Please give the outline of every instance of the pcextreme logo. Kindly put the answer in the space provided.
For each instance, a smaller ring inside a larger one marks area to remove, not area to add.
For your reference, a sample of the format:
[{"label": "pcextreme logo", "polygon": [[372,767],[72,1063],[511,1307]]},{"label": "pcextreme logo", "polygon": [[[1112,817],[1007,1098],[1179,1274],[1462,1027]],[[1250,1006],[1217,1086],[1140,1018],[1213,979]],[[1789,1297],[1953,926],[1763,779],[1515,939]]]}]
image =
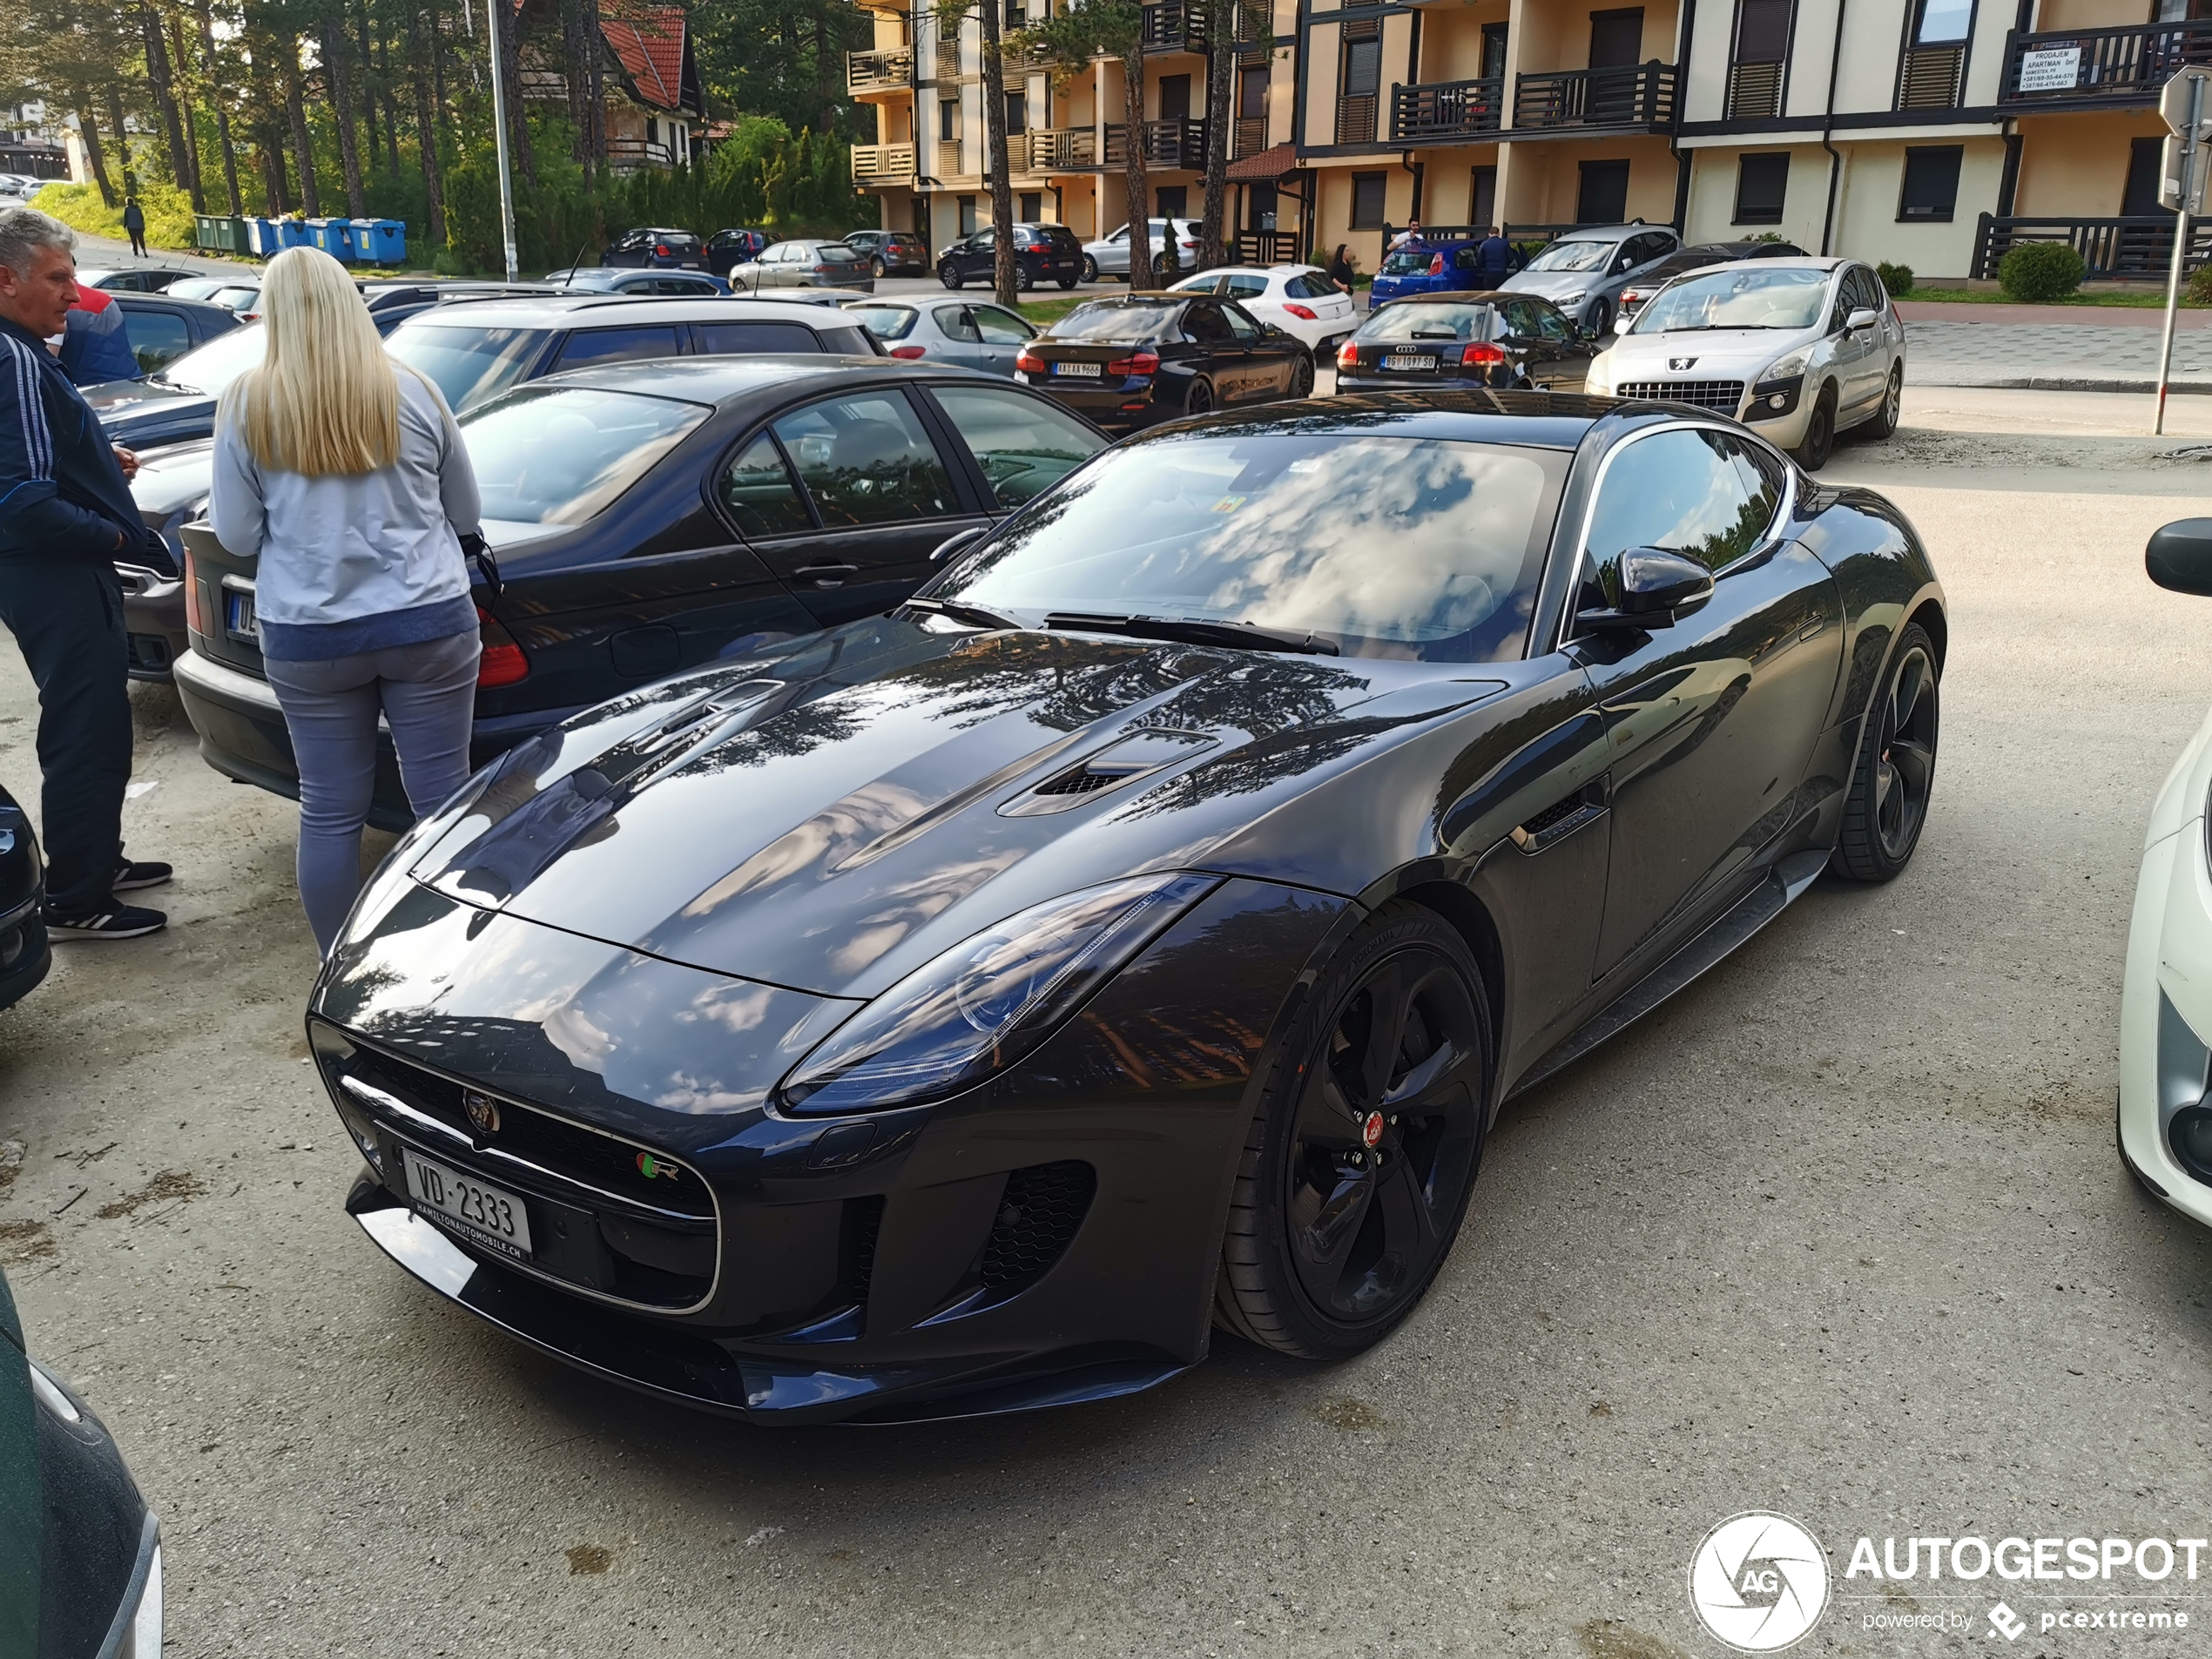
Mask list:
[{"label": "pcextreme logo", "polygon": [[1710,1531],[1691,1557],[1689,1582],[1690,1602],[1699,1621],[1712,1637],[1740,1653],[1769,1653],[1782,1650],[1801,1640],[1818,1622],[1829,1599],[1829,1573],[1826,1554],[1807,1527],[1786,1515],[1755,1511],[1731,1516]]}]

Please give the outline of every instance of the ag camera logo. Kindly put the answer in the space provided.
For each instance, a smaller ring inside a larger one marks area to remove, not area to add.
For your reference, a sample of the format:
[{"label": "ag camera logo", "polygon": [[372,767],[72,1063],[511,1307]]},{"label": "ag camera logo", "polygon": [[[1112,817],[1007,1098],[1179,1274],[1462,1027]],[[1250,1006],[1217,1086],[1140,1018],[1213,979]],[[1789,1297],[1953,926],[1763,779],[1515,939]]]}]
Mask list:
[{"label": "ag camera logo", "polygon": [[1808,1528],[1790,1517],[1766,1512],[1746,1512],[1721,1521],[1701,1541],[1690,1563],[1689,1589],[1693,1608],[1707,1632],[1724,1645],[1743,1653],[1771,1653],[1788,1648],[1805,1636],[1819,1621],[1830,1596],[1827,1556]]}]

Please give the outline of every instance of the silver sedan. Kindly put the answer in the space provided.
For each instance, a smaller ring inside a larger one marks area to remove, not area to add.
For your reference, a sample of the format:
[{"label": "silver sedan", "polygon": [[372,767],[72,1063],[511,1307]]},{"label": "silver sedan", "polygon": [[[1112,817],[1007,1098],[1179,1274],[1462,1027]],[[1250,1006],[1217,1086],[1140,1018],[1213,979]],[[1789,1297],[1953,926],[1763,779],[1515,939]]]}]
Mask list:
[{"label": "silver sedan", "polygon": [[1013,378],[1019,353],[1038,331],[1017,315],[993,304],[950,300],[920,300],[911,303],[888,300],[865,299],[846,301],[845,307],[881,341],[893,357],[952,363]]}]

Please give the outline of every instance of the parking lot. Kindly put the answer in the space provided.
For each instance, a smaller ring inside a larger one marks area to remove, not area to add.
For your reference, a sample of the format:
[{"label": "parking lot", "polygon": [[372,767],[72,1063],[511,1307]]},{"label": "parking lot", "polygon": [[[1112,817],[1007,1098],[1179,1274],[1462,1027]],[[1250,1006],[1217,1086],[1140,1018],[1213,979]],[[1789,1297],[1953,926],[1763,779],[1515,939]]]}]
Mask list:
[{"label": "parking lot", "polygon": [[[2145,536],[2212,498],[2211,399],[2182,400],[2165,440],[2142,438],[2148,401],[2107,395],[1915,390],[1893,446],[1843,445],[1823,480],[1884,489],[1928,540],[1953,608],[1939,785],[1918,860],[1886,889],[1822,882],[1750,945],[1624,1037],[1505,1109],[1453,1258],[1412,1321],[1368,1356],[1333,1369],[1291,1363],[1219,1336],[1204,1366],[1145,1396],[1042,1415],[941,1426],[767,1433],[698,1417],[598,1385],[493,1334],[395,1269],[340,1210],[357,1160],[307,1065],[300,1014],[316,959],[291,880],[294,808],[208,770],[169,691],[141,685],[130,849],[179,865],[165,935],[61,953],[50,981],[0,1022],[0,1251],[34,1347],[98,1406],[164,1523],[172,1655],[1565,1654],[1612,1659],[1712,1654],[1683,1593],[1691,1549],[1722,1517],[1757,1507],[1799,1516],[1835,1557],[1838,1606],[1800,1651],[1919,1654],[1962,1640],[1865,1629],[1864,1611],[1959,1608],[1979,1625],[1986,1589],[1840,1577],[1858,1536],[2202,1534],[2211,1238],[2136,1193],[2114,1156],[2114,1030],[2122,947],[2143,820],[2157,784],[2212,699],[2205,610],[2143,578]],[[0,779],[33,800],[35,704],[18,658],[0,650]],[[2169,1602],[2212,1613],[2212,1593],[2175,1581]]]}]

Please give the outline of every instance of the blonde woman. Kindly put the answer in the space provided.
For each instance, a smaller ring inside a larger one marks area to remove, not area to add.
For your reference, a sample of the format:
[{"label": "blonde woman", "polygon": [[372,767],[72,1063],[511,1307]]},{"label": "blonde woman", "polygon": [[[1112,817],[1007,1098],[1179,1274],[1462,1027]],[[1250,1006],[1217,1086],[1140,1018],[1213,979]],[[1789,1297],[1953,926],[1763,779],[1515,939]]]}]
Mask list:
[{"label": "blonde woman", "polygon": [[233,381],[219,403],[211,514],[217,536],[235,555],[258,554],[257,604],[266,671],[287,719],[301,786],[298,887],[320,948],[327,955],[361,886],[360,841],[373,791],[380,711],[389,725],[410,804],[425,814],[456,790],[467,777],[480,636],[460,538],[479,531],[478,489],[454,417],[432,384],[388,357],[353,281],[334,258],[314,248],[291,247],[268,262],[260,296],[266,346],[263,364]]}]

